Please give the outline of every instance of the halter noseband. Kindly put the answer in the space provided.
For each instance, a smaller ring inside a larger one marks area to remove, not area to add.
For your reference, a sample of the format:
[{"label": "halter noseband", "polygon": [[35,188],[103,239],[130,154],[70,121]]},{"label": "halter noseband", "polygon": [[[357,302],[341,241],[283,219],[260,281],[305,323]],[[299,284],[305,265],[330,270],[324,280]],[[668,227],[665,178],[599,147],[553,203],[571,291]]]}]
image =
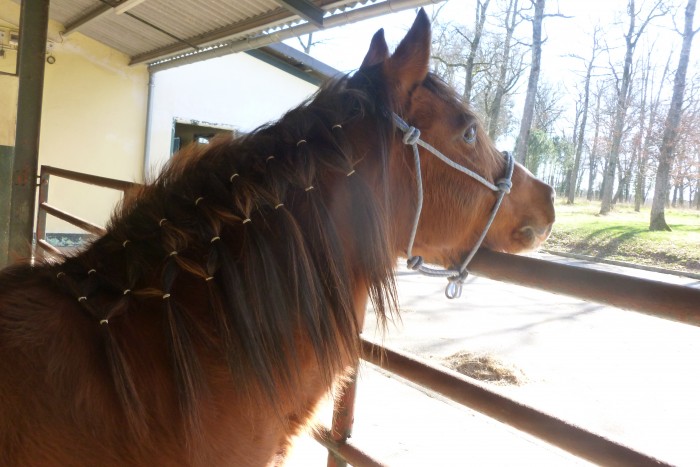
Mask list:
[{"label": "halter noseband", "polygon": [[[485,238],[501,205],[504,196],[510,192],[514,167],[514,160],[512,155],[507,152],[503,152],[507,165],[504,177],[493,184],[480,175],[448,158],[433,146],[420,139],[420,130],[407,124],[398,114],[392,113],[394,125],[404,133],[403,143],[412,146],[416,171],[417,193],[417,206],[412,229],[407,249],[407,267],[428,276],[439,277],[445,277],[449,280],[445,292],[448,299],[460,298],[463,284],[468,275],[467,267]],[[493,207],[487,223],[478,240],[461,265],[459,270],[441,269],[436,269],[425,266],[422,257],[412,255],[412,250],[421,214],[423,202],[423,190],[418,145],[422,146],[446,164],[476,180],[491,190],[498,193],[498,197]]]}]

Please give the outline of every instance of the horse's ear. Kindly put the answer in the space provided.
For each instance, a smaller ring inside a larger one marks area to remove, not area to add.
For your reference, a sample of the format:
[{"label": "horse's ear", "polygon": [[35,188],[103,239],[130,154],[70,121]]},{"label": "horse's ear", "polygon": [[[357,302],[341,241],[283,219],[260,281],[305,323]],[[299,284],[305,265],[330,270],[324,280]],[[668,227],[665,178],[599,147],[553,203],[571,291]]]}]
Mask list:
[{"label": "horse's ear", "polygon": [[407,92],[422,82],[428,74],[431,45],[431,28],[430,21],[425,11],[421,8],[412,26],[391,57],[388,64],[388,69],[390,76],[402,91]]},{"label": "horse's ear", "polygon": [[361,65],[360,70],[376,64],[384,62],[389,57],[389,51],[384,34],[383,27],[375,33],[371,41],[369,49]]}]

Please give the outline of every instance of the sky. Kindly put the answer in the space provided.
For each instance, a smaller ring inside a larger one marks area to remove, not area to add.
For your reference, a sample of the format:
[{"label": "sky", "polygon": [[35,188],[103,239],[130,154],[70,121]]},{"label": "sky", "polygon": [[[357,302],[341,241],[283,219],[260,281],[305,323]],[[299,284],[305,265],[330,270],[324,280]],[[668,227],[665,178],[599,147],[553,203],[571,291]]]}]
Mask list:
[{"label": "sky", "polygon": [[[357,23],[314,33],[314,41],[321,40],[311,49],[311,55],[344,72],[352,71],[358,67],[368,47],[372,36],[379,28],[384,28],[387,41],[392,49],[398,43],[413,22],[416,14],[414,8]],[[559,5],[559,10],[564,14],[575,17],[575,20],[555,18],[546,19],[544,25],[545,34],[567,40],[554,40],[547,44],[548,48],[556,49],[552,54],[562,53],[572,42],[580,42],[592,28],[598,18],[611,22],[615,9],[624,8],[627,0],[591,0],[585,1],[569,0],[549,1],[552,6]],[[475,0],[450,0],[436,5],[431,5],[424,7],[429,15],[434,11],[441,8],[440,18],[451,18],[471,26],[473,22]],[[284,42],[299,49],[298,40],[292,39]],[[532,30],[525,24],[519,32],[529,34]],[[493,3],[498,0],[493,0],[490,10],[494,10]]]},{"label": "sky", "polygon": [[[541,80],[546,80],[558,87],[562,95],[562,105],[567,109],[561,125],[573,126],[573,109],[584,71],[575,74],[571,70],[583,68],[584,60],[570,58],[572,54],[580,55],[587,61],[590,56],[592,44],[592,32],[595,25],[600,24],[606,31],[605,37],[613,51],[621,57],[624,52],[623,31],[627,26],[626,0],[547,0],[546,13],[560,13],[572,18],[554,17],[544,18],[543,35],[546,39],[543,49]],[[321,41],[311,48],[312,56],[346,73],[358,68],[367,50],[372,35],[380,28],[384,28],[388,44],[392,50],[405,34],[415,18],[415,9],[409,9],[402,12],[391,14],[349,25],[315,33],[313,41]],[[442,4],[425,7],[428,14],[441,7],[440,19],[450,18],[472,27],[476,0],[450,0]],[[654,26],[648,29],[647,38],[657,40],[656,49],[659,53],[659,59],[666,57],[673,50],[677,54],[681,44],[681,37],[672,31],[673,23],[668,19],[664,25]],[[527,77],[525,73],[514,99],[515,105],[513,111],[516,116],[521,115]],[[530,23],[523,23],[516,32],[523,42],[530,40],[532,32]],[[693,73],[693,66],[697,69],[700,58],[700,42],[692,47],[690,77]],[[678,14],[678,25],[682,29],[682,16],[686,0],[672,0],[682,5]],[[602,56],[597,62],[603,71],[609,73],[608,59]],[[297,39],[285,41],[288,45],[300,48]],[[497,0],[492,0],[488,11],[495,12]],[[654,0],[637,0],[637,6],[648,4]],[[696,13],[696,28],[700,23],[700,13]],[[676,57],[671,63],[674,68],[678,62]],[[510,144],[510,138],[505,138],[506,142]]]}]

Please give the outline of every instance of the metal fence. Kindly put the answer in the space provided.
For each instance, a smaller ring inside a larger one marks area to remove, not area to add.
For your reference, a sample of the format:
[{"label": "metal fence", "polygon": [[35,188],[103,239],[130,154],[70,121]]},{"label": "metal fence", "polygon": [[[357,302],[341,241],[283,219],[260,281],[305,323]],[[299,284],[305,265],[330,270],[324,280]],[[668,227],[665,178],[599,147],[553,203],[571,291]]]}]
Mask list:
[{"label": "metal fence", "polygon": [[[479,382],[450,371],[427,364],[409,355],[392,350],[362,339],[362,359],[506,424],[537,437],[582,458],[602,465],[669,465],[662,461],[498,394]],[[569,266],[532,258],[480,250],[470,264],[470,272],[488,278],[561,294],[700,327],[700,289],[670,284],[608,272]],[[356,386],[356,379],[344,391],[336,401],[332,426],[318,431],[314,437],[329,450],[328,467],[350,465],[366,467],[381,466],[381,462],[347,442],[352,428]],[[46,215],[52,215],[97,235],[104,234],[104,229],[50,205],[47,201],[50,175],[121,191],[126,195],[136,184],[42,165],[36,232],[37,246],[56,254],[61,253],[45,240]]]},{"label": "metal fence", "polygon": [[[92,234],[101,235],[105,233],[104,228],[73,215],[48,203],[50,179],[52,175],[58,177],[83,183],[121,191],[126,197],[131,189],[139,185],[134,183],[103,177],[42,165],[40,170],[37,218],[35,232],[37,248],[55,255],[61,255],[61,251],[49,243],[46,238],[46,223],[47,215],[53,216],[80,228]],[[35,250],[35,255],[40,252]]]},{"label": "metal fence", "polygon": [[[430,365],[411,356],[375,344],[362,339],[362,359],[470,408],[561,448],[581,458],[606,466],[623,466],[670,465],[660,460],[498,394],[479,382],[451,371]],[[565,265],[533,258],[480,250],[470,264],[470,271],[483,277],[578,298],[700,327],[700,289],[627,276],[620,274]],[[348,442],[352,425],[356,381],[336,400],[332,428],[319,431],[315,438],[329,450],[328,466],[343,466],[349,463],[355,466],[376,466],[384,465]]]}]

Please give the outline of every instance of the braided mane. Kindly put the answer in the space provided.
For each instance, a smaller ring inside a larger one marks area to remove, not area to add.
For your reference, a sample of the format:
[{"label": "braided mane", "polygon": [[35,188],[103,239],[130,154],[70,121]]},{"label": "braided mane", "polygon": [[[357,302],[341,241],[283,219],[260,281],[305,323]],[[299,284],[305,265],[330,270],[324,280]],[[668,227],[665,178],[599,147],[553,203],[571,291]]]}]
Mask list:
[{"label": "braided mane", "polygon": [[[308,344],[329,385],[348,357],[357,354],[360,323],[356,322],[352,291],[359,282],[367,286],[376,312],[383,320],[395,307],[396,295],[392,270],[396,247],[390,244],[388,194],[375,187],[384,186],[391,125],[381,110],[388,104],[381,91],[372,87],[374,79],[366,74],[352,78],[346,77],[329,83],[308,101],[273,123],[238,139],[224,138],[202,147],[193,147],[175,156],[155,182],[149,184],[115,213],[105,234],[83,252],[60,263],[44,267],[46,273],[60,290],[78,300],[101,334],[113,381],[129,422],[134,428],[144,424],[143,381],[139,381],[139,339],[144,337],[138,323],[155,312],[163,313],[161,338],[166,344],[182,414],[196,424],[198,399],[207,393],[207,382],[203,368],[213,355],[222,356],[238,389],[248,394],[252,403],[262,397],[281,408],[280,387],[301,389],[300,371],[304,355],[296,355],[301,343]],[[352,139],[355,132],[373,140],[374,153],[358,153]]]}]

